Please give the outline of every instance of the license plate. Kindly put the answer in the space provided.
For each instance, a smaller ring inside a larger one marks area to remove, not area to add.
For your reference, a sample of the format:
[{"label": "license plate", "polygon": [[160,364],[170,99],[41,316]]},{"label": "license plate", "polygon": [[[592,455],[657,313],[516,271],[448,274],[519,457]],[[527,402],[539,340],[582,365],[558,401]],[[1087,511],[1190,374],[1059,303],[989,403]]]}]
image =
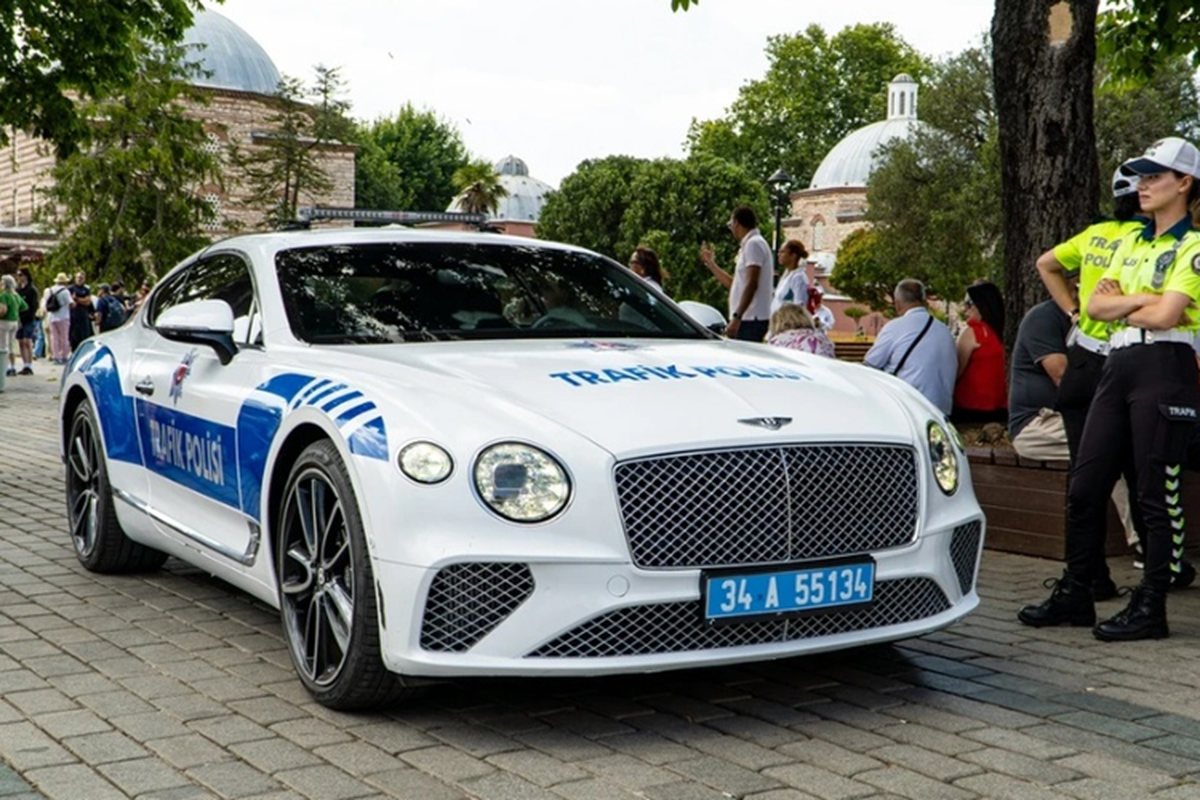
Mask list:
[{"label": "license plate", "polygon": [[748,618],[775,616],[869,604],[873,599],[875,563],[857,561],[777,571],[704,573],[702,577],[702,593],[706,619],[710,621],[735,620],[744,621]]}]

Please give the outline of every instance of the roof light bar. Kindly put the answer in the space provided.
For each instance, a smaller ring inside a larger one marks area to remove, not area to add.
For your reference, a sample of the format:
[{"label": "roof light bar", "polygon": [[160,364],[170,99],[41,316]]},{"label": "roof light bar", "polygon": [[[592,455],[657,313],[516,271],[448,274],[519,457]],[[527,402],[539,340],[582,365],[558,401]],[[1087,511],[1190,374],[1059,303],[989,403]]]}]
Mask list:
[{"label": "roof light bar", "polygon": [[404,224],[411,224],[433,222],[447,222],[481,226],[487,223],[487,216],[479,213],[451,212],[425,212],[346,208],[321,206],[308,206],[297,209],[297,218],[299,222],[304,223],[320,220],[348,220],[368,222],[386,222]]}]

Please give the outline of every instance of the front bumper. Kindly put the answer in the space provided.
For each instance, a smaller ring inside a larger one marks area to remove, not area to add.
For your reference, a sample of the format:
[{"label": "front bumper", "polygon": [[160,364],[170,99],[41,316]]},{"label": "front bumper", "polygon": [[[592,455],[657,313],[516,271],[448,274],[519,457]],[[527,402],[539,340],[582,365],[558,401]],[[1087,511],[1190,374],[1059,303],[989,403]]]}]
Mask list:
[{"label": "front bumper", "polygon": [[544,554],[526,559],[480,557],[431,568],[375,560],[385,665],[398,674],[429,677],[479,676],[600,675],[708,666],[794,656],[907,638],[942,628],[970,613],[980,602],[974,588],[984,536],[984,519],[979,515],[918,536],[912,544],[871,554],[876,562],[876,601],[868,608],[714,626],[701,619],[699,570],[651,571],[624,562],[548,560]]}]

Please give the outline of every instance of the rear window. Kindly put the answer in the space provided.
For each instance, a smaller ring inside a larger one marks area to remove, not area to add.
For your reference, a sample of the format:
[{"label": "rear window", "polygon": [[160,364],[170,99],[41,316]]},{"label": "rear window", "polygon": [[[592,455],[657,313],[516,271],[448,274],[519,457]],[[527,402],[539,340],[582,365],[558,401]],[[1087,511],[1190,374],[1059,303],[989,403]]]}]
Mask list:
[{"label": "rear window", "polygon": [[317,344],[378,343],[509,338],[637,337],[708,338],[705,332],[635,275],[596,255],[541,247],[458,243],[373,243],[296,248],[279,252],[275,260],[283,300],[293,334],[302,341]]}]

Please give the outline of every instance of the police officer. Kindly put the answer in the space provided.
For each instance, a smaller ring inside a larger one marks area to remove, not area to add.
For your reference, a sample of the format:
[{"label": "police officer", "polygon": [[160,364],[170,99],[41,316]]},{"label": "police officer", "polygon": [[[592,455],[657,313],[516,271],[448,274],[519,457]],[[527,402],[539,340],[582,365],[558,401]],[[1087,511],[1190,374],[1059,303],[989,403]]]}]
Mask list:
[{"label": "police officer", "polygon": [[[1114,218],[1100,221],[1043,254],[1037,261],[1037,268],[1049,293],[1076,326],[1067,353],[1067,367],[1061,378],[1056,409],[1061,413],[1071,460],[1075,461],[1084,425],[1108,351],[1108,322],[1092,319],[1087,312],[1087,304],[1093,290],[1107,269],[1113,254],[1128,235],[1140,233],[1147,221],[1141,214],[1137,192],[1138,174],[1130,174],[1123,165],[1114,172],[1111,183],[1114,201]],[[1130,496],[1128,487],[1137,484],[1128,459],[1121,479],[1112,490],[1113,501],[1119,511],[1129,542],[1144,550],[1141,541],[1144,525],[1135,496]],[[1093,592],[1095,600],[1108,600],[1117,595],[1101,546],[1097,554],[1098,561]],[[1194,581],[1197,572],[1187,560],[1181,558],[1172,564],[1172,588],[1184,588]],[[1069,284],[1066,274],[1079,271],[1078,300]]]},{"label": "police officer", "polygon": [[1125,609],[1094,627],[1094,635],[1101,640],[1136,640],[1168,636],[1165,599],[1171,582],[1171,560],[1182,555],[1183,523],[1179,486],[1189,437],[1200,408],[1197,364],[1191,344],[1200,326],[1200,234],[1193,232],[1191,212],[1200,195],[1200,151],[1183,139],[1172,137],[1155,142],[1142,157],[1126,163],[1126,171],[1139,175],[1138,192],[1142,210],[1150,219],[1138,236],[1126,237],[1089,299],[1087,311],[1093,319],[1112,323],[1110,349],[1082,435],[1069,486],[1066,570],[1045,602],[1022,609],[1018,617],[1026,624],[1094,625],[1095,617],[1091,585],[1096,569],[1096,549],[1102,546],[1107,495],[1126,458],[1133,458],[1137,483],[1134,489],[1145,520],[1146,556],[1144,576]]}]

